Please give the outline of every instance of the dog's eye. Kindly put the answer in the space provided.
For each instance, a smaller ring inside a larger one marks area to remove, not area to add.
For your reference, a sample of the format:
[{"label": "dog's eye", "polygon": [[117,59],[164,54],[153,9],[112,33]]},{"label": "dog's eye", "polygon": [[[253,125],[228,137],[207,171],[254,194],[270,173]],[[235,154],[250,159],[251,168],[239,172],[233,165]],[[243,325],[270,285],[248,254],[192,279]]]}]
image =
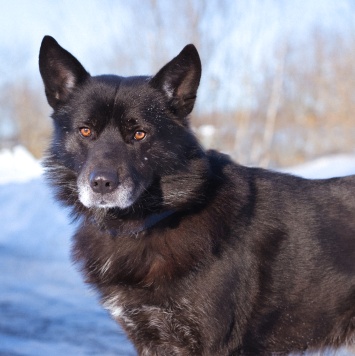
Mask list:
[{"label": "dog's eye", "polygon": [[137,141],[143,140],[146,136],[146,132],[139,130],[135,132],[134,135],[134,139]]},{"label": "dog's eye", "polygon": [[82,127],[81,129],[80,127],[80,134],[84,137],[90,137],[92,134],[92,132],[90,128],[86,127]]}]

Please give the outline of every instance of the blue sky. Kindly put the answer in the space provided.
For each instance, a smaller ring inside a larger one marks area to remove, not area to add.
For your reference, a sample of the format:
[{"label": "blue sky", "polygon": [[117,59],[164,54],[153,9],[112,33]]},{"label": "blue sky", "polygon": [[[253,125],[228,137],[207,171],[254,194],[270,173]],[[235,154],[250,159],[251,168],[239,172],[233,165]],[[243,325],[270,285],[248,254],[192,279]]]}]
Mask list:
[{"label": "blue sky", "polygon": [[[110,19],[121,6],[109,6],[110,12],[105,14],[100,8],[101,1],[51,1],[39,0],[29,1],[23,0],[7,1],[1,0],[0,5],[0,60],[1,65],[0,80],[10,79],[14,76],[28,75],[32,76],[38,69],[37,63],[40,44],[44,35],[49,34],[56,38],[65,46],[70,48],[79,57],[85,57],[88,51],[100,47],[104,48],[108,45],[107,41],[111,35],[117,33],[119,25],[124,23],[124,13],[120,11],[122,18],[117,17],[117,27]],[[111,22],[109,27],[107,22]]]},{"label": "blue sky", "polygon": [[[74,1],[16,0],[0,0],[0,81],[13,77],[11,69],[16,71],[15,75],[34,73],[37,69],[38,50],[42,37],[46,34],[51,34],[65,47],[72,51],[80,58],[85,58],[86,65],[93,65],[99,62],[100,56],[108,56],[112,38],[129,42],[132,36],[139,36],[140,31],[146,29],[149,23],[149,17],[145,23],[135,23],[133,5],[138,2],[126,1],[86,1],[78,0]],[[247,46],[254,48],[256,60],[258,56],[258,49],[263,50],[263,44],[267,44],[282,32],[300,36],[305,34],[310,25],[319,23],[326,27],[354,26],[355,17],[354,5],[352,0],[253,0],[245,2],[240,0],[233,2],[226,2],[231,9],[231,14],[236,8],[245,15],[236,21],[234,31],[225,36],[234,40],[236,47]],[[223,19],[214,18],[211,14],[211,26],[205,26],[203,31],[210,31],[211,35],[221,27],[223,32]],[[251,45],[247,40],[256,29],[260,28],[258,40]],[[181,42],[175,47],[180,48]]]}]

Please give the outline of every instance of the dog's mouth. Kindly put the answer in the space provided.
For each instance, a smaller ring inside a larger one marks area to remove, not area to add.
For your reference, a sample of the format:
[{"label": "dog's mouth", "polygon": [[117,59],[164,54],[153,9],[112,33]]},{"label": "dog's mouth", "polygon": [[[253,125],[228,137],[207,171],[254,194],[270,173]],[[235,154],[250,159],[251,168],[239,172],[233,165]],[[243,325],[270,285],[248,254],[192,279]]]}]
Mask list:
[{"label": "dog's mouth", "polygon": [[105,169],[97,169],[93,168],[89,169],[87,165],[78,176],[77,181],[77,186],[78,198],[82,205],[88,208],[105,209],[109,209],[116,208],[122,210],[129,208],[138,200],[151,183],[151,177],[143,176],[134,171],[134,174],[122,173],[119,175],[115,170]]},{"label": "dog's mouth", "polygon": [[135,187],[132,181],[128,179],[113,190],[107,193],[95,192],[89,184],[79,179],[78,184],[79,201],[87,208],[103,208],[101,209],[117,208],[124,209],[130,207],[135,201],[140,194]]},{"label": "dog's mouth", "polygon": [[98,207],[103,208],[108,208],[109,202],[108,202],[103,199],[100,201],[99,200]]}]

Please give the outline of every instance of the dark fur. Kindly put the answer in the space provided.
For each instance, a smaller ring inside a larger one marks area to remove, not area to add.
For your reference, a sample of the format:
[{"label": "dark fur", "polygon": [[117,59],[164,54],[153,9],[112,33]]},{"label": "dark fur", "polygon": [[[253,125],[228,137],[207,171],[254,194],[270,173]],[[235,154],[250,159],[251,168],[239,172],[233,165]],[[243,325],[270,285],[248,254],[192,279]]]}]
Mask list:
[{"label": "dark fur", "polygon": [[[257,355],[284,354],[354,343],[355,323],[355,177],[336,178],[327,180],[309,180],[255,168],[247,168],[234,163],[226,156],[216,152],[203,150],[190,130],[186,117],[193,108],[201,72],[200,61],[196,50],[191,44],[153,77],[90,76],[75,58],[50,37],[44,37],[40,54],[40,69],[49,103],[53,108],[54,138],[45,163],[48,177],[61,201],[72,207],[80,225],[74,237],[73,258],[81,267],[87,282],[94,286],[100,294],[103,304],[124,329],[141,355]],[[133,140],[135,130],[143,130],[147,136],[142,142]],[[78,133],[82,126],[92,129],[92,136],[85,138]]]}]

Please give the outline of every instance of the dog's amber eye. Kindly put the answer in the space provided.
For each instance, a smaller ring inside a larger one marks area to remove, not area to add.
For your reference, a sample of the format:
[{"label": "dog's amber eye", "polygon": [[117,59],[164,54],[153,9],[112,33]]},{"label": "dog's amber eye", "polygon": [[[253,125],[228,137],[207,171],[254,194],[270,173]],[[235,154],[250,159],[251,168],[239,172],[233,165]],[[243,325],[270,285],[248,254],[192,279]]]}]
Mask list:
[{"label": "dog's amber eye", "polygon": [[90,137],[92,134],[92,132],[90,128],[86,127],[82,127],[81,129],[80,127],[80,132],[83,137]]},{"label": "dog's amber eye", "polygon": [[137,141],[139,141],[145,138],[146,137],[146,133],[143,131],[140,130],[136,131],[134,135],[134,139]]}]

